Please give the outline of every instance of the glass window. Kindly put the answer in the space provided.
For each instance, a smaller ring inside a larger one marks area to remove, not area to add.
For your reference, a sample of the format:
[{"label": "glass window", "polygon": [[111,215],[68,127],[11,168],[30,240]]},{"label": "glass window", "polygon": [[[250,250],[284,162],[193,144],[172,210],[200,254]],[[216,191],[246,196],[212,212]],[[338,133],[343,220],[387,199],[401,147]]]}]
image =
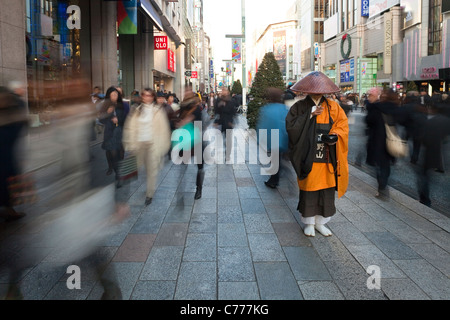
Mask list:
[{"label": "glass window", "polygon": [[441,52],[442,25],[442,17],[441,8],[442,0],[430,0],[429,17],[429,21],[428,44],[428,55],[433,55],[442,53]]}]

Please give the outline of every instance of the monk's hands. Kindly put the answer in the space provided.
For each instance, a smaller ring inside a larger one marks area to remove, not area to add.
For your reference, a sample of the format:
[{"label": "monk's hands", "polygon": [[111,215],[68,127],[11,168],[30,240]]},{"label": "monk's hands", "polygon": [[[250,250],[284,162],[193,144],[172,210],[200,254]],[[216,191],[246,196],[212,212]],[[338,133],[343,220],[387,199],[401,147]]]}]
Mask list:
[{"label": "monk's hands", "polygon": [[323,108],[322,106],[318,106],[315,110],[315,111],[311,113],[311,116],[318,116],[323,112]]}]

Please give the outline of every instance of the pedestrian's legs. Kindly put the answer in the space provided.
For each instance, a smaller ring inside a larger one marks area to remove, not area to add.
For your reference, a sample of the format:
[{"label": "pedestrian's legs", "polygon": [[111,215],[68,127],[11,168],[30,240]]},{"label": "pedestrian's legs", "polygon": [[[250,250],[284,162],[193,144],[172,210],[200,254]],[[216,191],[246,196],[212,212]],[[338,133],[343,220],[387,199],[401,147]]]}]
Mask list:
[{"label": "pedestrian's legs", "polygon": [[203,164],[201,163],[202,164],[197,164],[198,168],[196,182],[196,190],[195,197],[194,197],[196,200],[201,198],[202,194],[202,187],[205,173],[203,168]]},{"label": "pedestrian's legs", "polygon": [[113,169],[113,159],[111,151],[107,150],[105,153],[108,165],[108,169],[106,174],[109,175],[112,173]]},{"label": "pedestrian's legs", "polygon": [[151,144],[146,144],[144,150],[144,163],[146,171],[147,188],[146,193],[146,198],[152,199],[156,190],[156,185],[158,172],[158,168],[159,160],[154,154],[152,149],[153,145]]},{"label": "pedestrian's legs", "polygon": [[390,175],[390,164],[388,163],[384,163],[382,164],[377,166],[377,173],[378,189],[378,193],[381,194],[387,195],[387,191],[388,179]]}]

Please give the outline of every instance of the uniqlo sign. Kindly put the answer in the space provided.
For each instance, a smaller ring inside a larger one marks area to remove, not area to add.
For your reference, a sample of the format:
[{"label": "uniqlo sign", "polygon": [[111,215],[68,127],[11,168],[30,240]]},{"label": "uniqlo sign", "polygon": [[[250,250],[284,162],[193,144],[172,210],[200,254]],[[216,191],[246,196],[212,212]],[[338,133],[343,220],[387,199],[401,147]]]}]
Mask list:
[{"label": "uniqlo sign", "polygon": [[198,75],[197,71],[192,71],[191,74],[191,78],[198,78]]},{"label": "uniqlo sign", "polygon": [[168,47],[168,43],[167,36],[155,36],[154,39],[154,50],[166,50]]},{"label": "uniqlo sign", "polygon": [[175,72],[175,55],[173,51],[169,48],[167,52],[168,58],[168,70],[174,72]]}]

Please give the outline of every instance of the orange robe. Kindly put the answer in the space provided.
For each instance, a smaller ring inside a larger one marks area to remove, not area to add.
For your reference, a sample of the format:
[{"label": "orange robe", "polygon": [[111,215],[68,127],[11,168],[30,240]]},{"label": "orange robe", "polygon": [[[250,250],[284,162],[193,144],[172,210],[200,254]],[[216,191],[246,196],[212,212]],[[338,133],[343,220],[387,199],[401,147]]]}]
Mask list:
[{"label": "orange robe", "polygon": [[[344,195],[347,189],[349,176],[348,167],[348,138],[349,130],[347,117],[344,111],[337,102],[328,99],[328,103],[330,106],[330,112],[334,123],[330,131],[330,134],[338,134],[338,141],[336,145],[337,171],[337,189],[339,198]],[[312,170],[305,179],[300,180],[297,178],[300,190],[307,191],[315,191],[329,188],[336,187],[336,181],[334,173],[334,169],[331,163],[313,163]],[[325,100],[322,104],[323,112],[318,116],[316,116],[316,123],[329,123],[328,108]]]}]

